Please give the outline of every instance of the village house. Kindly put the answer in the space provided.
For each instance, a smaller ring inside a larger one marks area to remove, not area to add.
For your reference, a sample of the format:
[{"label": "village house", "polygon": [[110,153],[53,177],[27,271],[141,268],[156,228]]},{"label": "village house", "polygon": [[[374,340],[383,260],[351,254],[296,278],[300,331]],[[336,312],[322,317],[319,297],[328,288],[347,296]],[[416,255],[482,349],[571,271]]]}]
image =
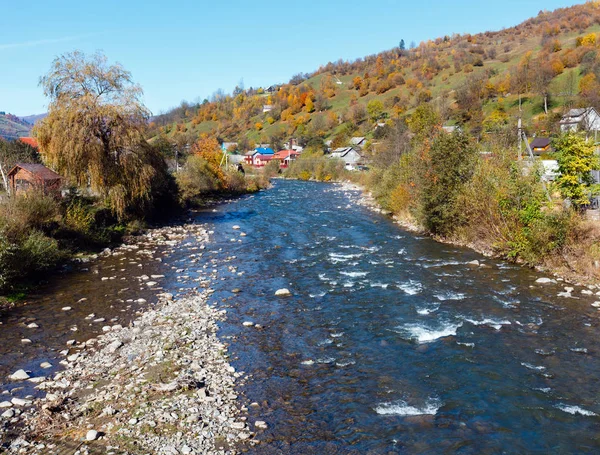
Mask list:
[{"label": "village house", "polygon": [[533,140],[530,144],[531,149],[534,155],[540,155],[553,152],[551,145],[551,139],[546,137],[538,137],[533,139]]},{"label": "village house", "polygon": [[584,108],[571,109],[561,120],[559,124],[562,132],[573,131],[600,131],[600,116],[596,110],[592,107]]},{"label": "village house", "polygon": [[8,174],[10,184],[11,192],[14,195],[36,190],[41,191],[45,194],[60,196],[63,178],[52,170],[40,164],[22,163],[17,163]]},{"label": "village house", "polygon": [[38,147],[38,143],[36,138],[32,137],[20,137],[18,140],[23,143],[37,149]]},{"label": "village house", "polygon": [[244,158],[245,163],[252,166],[261,167],[273,159],[274,152],[271,148],[267,147],[259,147],[254,150],[245,153]]},{"label": "village house", "polygon": [[356,170],[362,162],[362,158],[359,152],[353,147],[344,147],[333,150],[331,153],[330,157],[340,159],[344,161],[346,169],[351,170]]},{"label": "village house", "polygon": [[267,104],[263,105],[263,111],[261,112],[265,113],[269,112],[273,110],[273,105],[272,105]]},{"label": "village house", "polygon": [[349,142],[351,146],[353,146],[360,149],[364,148],[367,142],[365,137],[352,137]]},{"label": "village house", "polygon": [[280,162],[280,168],[287,168],[291,162],[296,160],[300,153],[294,150],[283,150],[274,154],[274,159],[278,159]]}]

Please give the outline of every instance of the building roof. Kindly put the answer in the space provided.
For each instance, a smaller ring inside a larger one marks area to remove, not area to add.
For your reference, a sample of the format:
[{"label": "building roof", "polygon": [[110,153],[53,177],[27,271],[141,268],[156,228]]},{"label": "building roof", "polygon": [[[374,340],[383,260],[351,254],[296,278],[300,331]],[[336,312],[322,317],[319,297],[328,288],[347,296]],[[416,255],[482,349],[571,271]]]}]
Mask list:
[{"label": "building roof", "polygon": [[272,155],[275,153],[272,148],[260,147],[256,149],[256,153],[257,152],[262,155]]},{"label": "building roof", "polygon": [[285,159],[291,156],[298,156],[301,154],[300,153],[294,150],[281,150],[273,155],[275,159],[276,158],[281,159]]},{"label": "building roof", "polygon": [[222,144],[222,148],[225,149],[227,149],[233,146],[237,147],[238,145],[238,143],[236,142],[223,142]]},{"label": "building roof", "polygon": [[346,156],[349,152],[354,151],[358,153],[353,147],[342,147],[337,149],[336,149],[331,152],[331,155],[337,157],[342,157]]},{"label": "building roof", "polygon": [[530,144],[531,148],[535,149],[538,148],[545,148],[549,146],[551,142],[550,138],[544,137],[536,137]]},{"label": "building roof", "polygon": [[350,139],[350,143],[353,145],[359,145],[365,141],[365,137],[353,137]]},{"label": "building roof", "polygon": [[244,154],[244,155],[249,157],[259,153],[258,151],[254,150],[250,151],[249,151]]},{"label": "building roof", "polygon": [[262,161],[269,161],[273,159],[274,159],[274,155],[264,155],[260,154],[256,156],[256,159],[260,159]]},{"label": "building roof", "polygon": [[43,180],[57,180],[63,178],[58,174],[43,165],[39,164],[25,163],[17,163],[9,173],[9,176],[15,174],[19,169],[23,169],[33,174],[37,178]]},{"label": "building roof", "polygon": [[36,138],[32,137],[22,137],[18,139],[18,140],[23,143],[35,148],[38,148],[38,143]]},{"label": "building roof", "polygon": [[569,110],[568,113],[563,116],[559,124],[569,124],[578,123],[582,121],[584,116],[592,113],[592,111],[598,115],[593,107],[589,107],[585,108],[577,108]]}]

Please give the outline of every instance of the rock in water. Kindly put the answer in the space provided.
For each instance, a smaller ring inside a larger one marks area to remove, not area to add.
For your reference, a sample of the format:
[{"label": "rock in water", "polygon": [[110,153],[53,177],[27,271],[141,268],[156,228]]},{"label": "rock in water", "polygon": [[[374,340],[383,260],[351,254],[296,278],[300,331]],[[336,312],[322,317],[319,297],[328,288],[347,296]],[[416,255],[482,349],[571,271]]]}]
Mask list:
[{"label": "rock in water", "polygon": [[30,378],[30,376],[22,369],[21,369],[17,371],[10,376],[8,377],[12,380],[18,381],[19,380],[25,380]]},{"label": "rock in water", "polygon": [[481,263],[477,260],[472,260],[474,261],[471,261],[467,263],[468,265],[479,266],[480,264]]},{"label": "rock in water", "polygon": [[86,435],[86,440],[89,441],[93,441],[97,439],[98,437],[98,432],[95,430],[89,430]]},{"label": "rock in water", "polygon": [[556,283],[556,281],[552,279],[544,277],[540,278],[539,278],[534,282],[538,284],[543,284]]},{"label": "rock in water", "polygon": [[285,297],[290,296],[292,295],[290,291],[286,288],[281,288],[283,289],[280,289],[275,292],[275,296],[281,297]]}]

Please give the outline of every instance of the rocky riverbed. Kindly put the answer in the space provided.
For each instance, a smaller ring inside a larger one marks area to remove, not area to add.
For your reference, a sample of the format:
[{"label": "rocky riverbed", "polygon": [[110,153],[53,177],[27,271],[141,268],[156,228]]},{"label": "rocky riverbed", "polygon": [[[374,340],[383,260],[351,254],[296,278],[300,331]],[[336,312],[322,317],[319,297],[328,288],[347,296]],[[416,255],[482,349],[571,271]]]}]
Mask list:
[{"label": "rocky riverbed", "polygon": [[[196,279],[196,288],[177,298],[161,290],[159,277],[140,277],[142,286],[156,289],[157,303],[147,305],[127,327],[117,324],[104,326],[102,334],[83,342],[73,342],[63,351],[62,370],[48,376],[35,375],[29,371],[17,370],[10,376],[14,384],[29,386],[33,383],[40,394],[17,398],[10,394],[0,394],[0,440],[11,440],[7,453],[40,454],[62,454],[75,446],[76,453],[155,454],[234,454],[239,443],[253,444],[255,434],[246,422],[245,409],[239,403],[235,388],[243,385],[247,377],[229,365],[226,345],[217,338],[217,324],[225,318],[225,310],[220,310],[209,304],[211,282],[216,278],[216,270],[206,267],[204,274]],[[184,238],[193,234],[202,250],[210,233],[196,225],[166,228],[149,233],[146,240],[158,239],[169,247],[174,247]],[[125,245],[115,251],[104,253],[119,255],[125,250],[140,246]],[[265,427],[259,420],[253,424],[255,428]]]}]

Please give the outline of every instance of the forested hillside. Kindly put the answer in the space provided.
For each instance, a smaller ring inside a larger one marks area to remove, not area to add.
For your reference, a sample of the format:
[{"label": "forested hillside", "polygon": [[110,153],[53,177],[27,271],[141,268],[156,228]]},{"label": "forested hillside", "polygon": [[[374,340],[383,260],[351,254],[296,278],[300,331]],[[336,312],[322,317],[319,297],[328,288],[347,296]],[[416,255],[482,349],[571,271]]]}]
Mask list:
[{"label": "forested hillside", "polygon": [[15,139],[19,137],[28,136],[30,133],[33,125],[13,115],[9,114],[0,113],[0,138],[9,139]]},{"label": "forested hillside", "polygon": [[256,143],[280,144],[293,135],[304,145],[310,142],[317,144],[332,138],[334,145],[344,145],[349,137],[358,135],[373,138],[376,123],[407,116],[420,104],[431,103],[445,124],[461,124],[464,130],[479,139],[515,125],[517,117],[522,116],[525,128],[530,134],[556,130],[559,117],[567,108],[579,106],[600,106],[600,60],[599,56],[600,5],[597,1],[549,12],[545,11],[515,27],[499,31],[468,35],[443,36],[408,49],[403,40],[396,48],[352,61],[339,61],[327,64],[310,74],[299,74],[287,83],[269,88],[236,88],[231,95],[217,94],[200,104],[184,103],[179,107],[154,119],[155,133],[165,135],[182,148],[192,143],[204,132],[224,141],[238,141],[243,149],[250,149]]}]

